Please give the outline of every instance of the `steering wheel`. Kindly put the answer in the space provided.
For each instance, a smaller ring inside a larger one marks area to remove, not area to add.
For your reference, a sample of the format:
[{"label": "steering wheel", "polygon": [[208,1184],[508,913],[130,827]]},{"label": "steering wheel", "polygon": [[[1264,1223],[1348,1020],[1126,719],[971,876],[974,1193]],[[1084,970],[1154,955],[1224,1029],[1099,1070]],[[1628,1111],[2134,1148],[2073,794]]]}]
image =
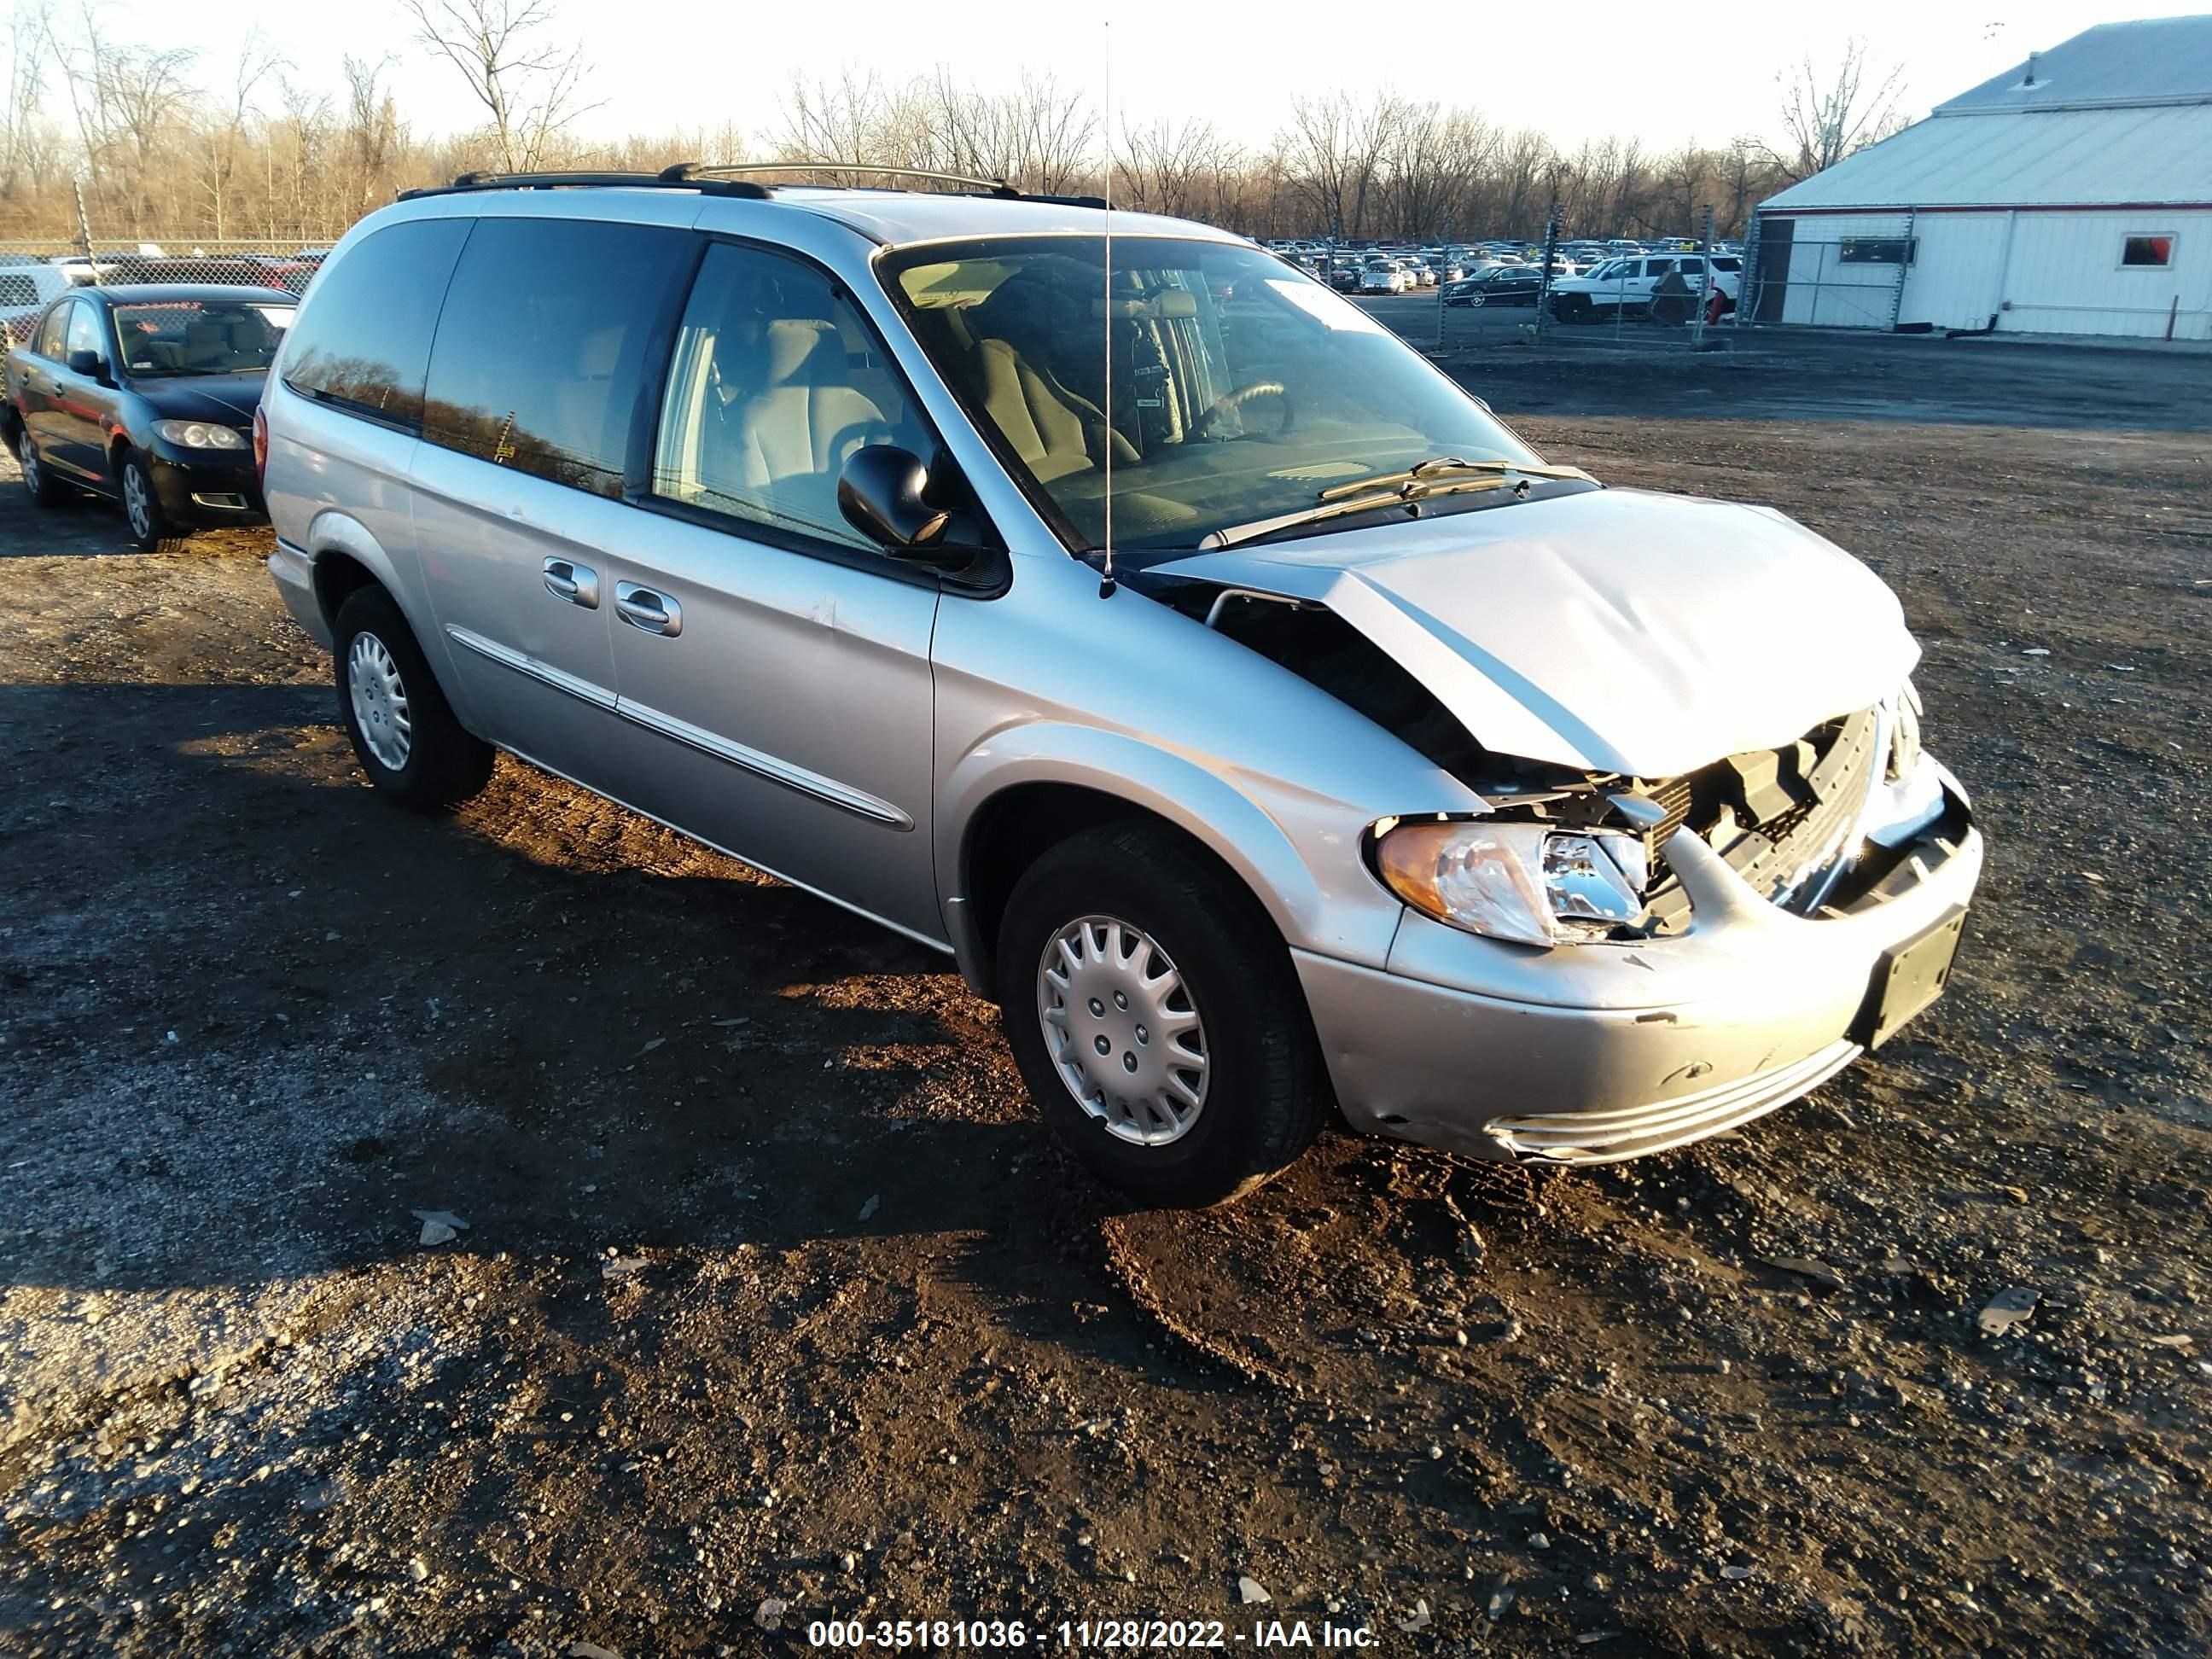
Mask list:
[{"label": "steering wheel", "polygon": [[[1204,441],[1224,415],[1238,410],[1248,402],[1263,396],[1285,394],[1285,387],[1279,381],[1257,380],[1239,387],[1218,398],[1192,423],[1185,441]],[[1282,422],[1278,429],[1278,435],[1291,429],[1292,408],[1285,396]]]}]

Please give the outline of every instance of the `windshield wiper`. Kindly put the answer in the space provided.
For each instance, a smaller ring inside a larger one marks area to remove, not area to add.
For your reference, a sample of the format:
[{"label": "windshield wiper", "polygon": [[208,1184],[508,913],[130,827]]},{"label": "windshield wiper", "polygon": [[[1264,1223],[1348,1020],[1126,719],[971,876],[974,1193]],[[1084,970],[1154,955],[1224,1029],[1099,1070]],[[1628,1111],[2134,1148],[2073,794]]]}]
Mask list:
[{"label": "windshield wiper", "polygon": [[1322,502],[1342,498],[1358,492],[1387,486],[1415,484],[1433,477],[1449,477],[1466,474],[1510,474],[1553,479],[1565,479],[1595,483],[1598,482],[1583,470],[1569,466],[1553,466],[1488,459],[1471,461],[1449,456],[1431,459],[1400,472],[1369,477],[1326,489],[1318,493]]},{"label": "windshield wiper", "polygon": [[1492,461],[1468,462],[1454,458],[1437,458],[1401,472],[1356,481],[1322,490],[1314,507],[1212,532],[1197,544],[1202,550],[1231,547],[1285,530],[1346,515],[1398,507],[1412,509],[1423,501],[1441,495],[1510,489],[1518,495],[1527,490],[1529,478],[1597,482],[1581,469]]}]

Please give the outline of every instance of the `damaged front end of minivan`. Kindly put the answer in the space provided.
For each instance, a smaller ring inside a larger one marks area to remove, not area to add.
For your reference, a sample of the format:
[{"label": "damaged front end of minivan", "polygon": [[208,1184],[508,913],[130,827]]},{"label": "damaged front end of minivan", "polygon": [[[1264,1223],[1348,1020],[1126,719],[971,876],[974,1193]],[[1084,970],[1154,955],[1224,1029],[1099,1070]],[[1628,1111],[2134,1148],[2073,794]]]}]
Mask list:
[{"label": "damaged front end of minivan", "polygon": [[[1455,520],[1456,547],[1419,527],[1346,564],[1311,544],[1181,561],[1152,572],[1158,596],[1358,710],[1474,793],[1470,810],[1383,814],[1367,829],[1366,867],[1406,908],[1384,972],[1294,951],[1344,1111],[1355,1126],[1481,1157],[1585,1164],[1633,1157],[1727,1131],[1805,1093],[1917,1014],[1945,986],[1983,854],[1965,791],[1921,745],[1921,703],[1908,676],[1917,656],[1893,599],[1864,568],[1778,514],[1704,502],[1638,511],[1639,527],[1674,526],[1673,558],[1624,554],[1595,520],[1626,491],[1519,507],[1482,546],[1473,515]],[[1560,642],[1534,618],[1597,616],[1604,636]],[[1846,649],[1823,648],[1809,619],[1825,616]]]}]

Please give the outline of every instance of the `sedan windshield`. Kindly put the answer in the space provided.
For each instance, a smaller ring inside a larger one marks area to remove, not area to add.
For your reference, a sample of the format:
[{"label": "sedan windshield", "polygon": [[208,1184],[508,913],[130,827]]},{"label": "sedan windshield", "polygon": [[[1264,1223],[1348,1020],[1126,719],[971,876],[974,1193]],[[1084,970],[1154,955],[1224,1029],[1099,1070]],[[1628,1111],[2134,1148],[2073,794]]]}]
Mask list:
[{"label": "sedan windshield", "polygon": [[294,315],[295,307],[250,301],[179,300],[116,304],[112,311],[125,372],[137,378],[265,373]]},{"label": "sedan windshield", "polygon": [[[1442,458],[1537,465],[1539,460],[1460,387],[1357,307],[1256,247],[1198,240],[1115,237],[1109,303],[1103,238],[1054,236],[927,245],[890,258],[885,276],[921,343],[1016,480],[1074,549],[1101,546],[1107,525],[1106,457],[1112,455],[1112,525],[1116,551],[1188,550],[1212,533],[1304,512],[1338,488]],[[1429,510],[1454,510],[1518,498],[1496,491],[1456,495]]]}]

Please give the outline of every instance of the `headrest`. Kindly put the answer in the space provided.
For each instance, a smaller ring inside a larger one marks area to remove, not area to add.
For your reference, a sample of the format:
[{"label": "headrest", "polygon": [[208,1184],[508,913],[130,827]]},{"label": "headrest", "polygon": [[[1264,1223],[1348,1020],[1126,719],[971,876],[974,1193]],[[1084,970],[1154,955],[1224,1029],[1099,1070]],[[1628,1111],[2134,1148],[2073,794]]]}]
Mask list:
[{"label": "headrest", "polygon": [[[1141,319],[1159,320],[1194,318],[1197,314],[1196,295],[1185,289],[1167,289],[1148,298],[1118,298],[1113,302],[1112,317],[1117,320]],[[1102,298],[1092,302],[1091,315],[1095,320],[1104,320],[1108,315],[1107,302]]]},{"label": "headrest", "polygon": [[780,319],[769,321],[764,334],[763,389],[804,382],[810,361],[832,332],[832,325],[825,320],[809,319]]}]

